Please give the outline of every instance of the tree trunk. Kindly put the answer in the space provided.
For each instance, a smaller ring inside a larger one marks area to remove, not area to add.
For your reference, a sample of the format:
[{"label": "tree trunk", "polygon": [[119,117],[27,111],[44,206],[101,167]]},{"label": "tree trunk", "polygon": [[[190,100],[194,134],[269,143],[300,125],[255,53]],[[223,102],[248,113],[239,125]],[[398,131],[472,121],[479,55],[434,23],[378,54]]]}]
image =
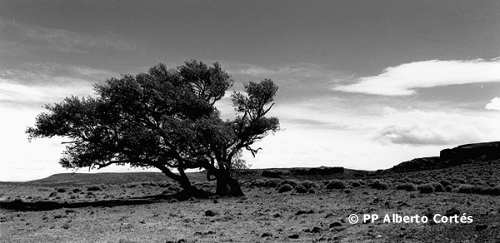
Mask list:
[{"label": "tree trunk", "polygon": [[177,195],[182,199],[186,199],[190,197],[204,198],[208,198],[209,194],[209,193],[202,190],[198,189],[192,185],[184,171],[184,170],[180,169],[179,171],[179,175],[176,174],[172,172],[168,169],[164,167],[160,167],[159,169],[168,177],[173,179],[178,182],[182,189],[182,191]]},{"label": "tree trunk", "polygon": [[217,175],[217,181],[216,194],[223,196],[244,196],[244,195],[243,191],[242,191],[238,181],[230,176],[229,173],[225,172],[219,172]]}]

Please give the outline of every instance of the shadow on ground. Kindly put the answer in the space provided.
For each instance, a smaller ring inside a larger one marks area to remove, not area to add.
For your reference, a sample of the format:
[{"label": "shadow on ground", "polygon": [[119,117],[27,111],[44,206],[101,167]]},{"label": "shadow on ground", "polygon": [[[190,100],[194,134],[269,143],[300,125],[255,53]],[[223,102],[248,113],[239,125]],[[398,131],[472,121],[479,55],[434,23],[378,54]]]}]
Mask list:
[{"label": "shadow on ground", "polygon": [[0,209],[3,209],[17,211],[45,211],[58,209],[63,208],[71,208],[94,207],[110,207],[130,205],[138,205],[158,203],[180,198],[179,194],[172,194],[168,195],[162,194],[157,195],[140,197],[135,197],[126,199],[108,200],[89,201],[83,202],[59,202],[46,200],[44,201],[24,201],[19,199],[8,201],[0,201]]}]

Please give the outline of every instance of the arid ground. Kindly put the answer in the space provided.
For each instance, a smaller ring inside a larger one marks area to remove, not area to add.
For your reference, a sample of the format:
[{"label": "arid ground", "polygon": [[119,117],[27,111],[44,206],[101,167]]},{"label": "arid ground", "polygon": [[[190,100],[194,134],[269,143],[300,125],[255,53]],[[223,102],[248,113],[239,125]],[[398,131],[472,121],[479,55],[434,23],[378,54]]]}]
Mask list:
[{"label": "arid ground", "polygon": [[[500,161],[467,164],[441,169],[400,173],[385,171],[372,172],[325,168],[250,170],[239,174],[246,196],[241,198],[229,198],[191,199],[180,201],[171,196],[180,189],[159,173],[97,174],[59,174],[42,180],[24,183],[1,183],[0,188],[1,203],[0,228],[2,242],[294,242],[461,242],[500,242],[500,172]],[[352,214],[377,214],[382,216],[386,213],[404,215],[445,215],[472,216],[473,223],[385,223],[380,219],[375,222],[351,224],[346,217]],[[205,181],[202,173],[192,173],[191,177],[201,189],[213,190],[213,183]]]}]

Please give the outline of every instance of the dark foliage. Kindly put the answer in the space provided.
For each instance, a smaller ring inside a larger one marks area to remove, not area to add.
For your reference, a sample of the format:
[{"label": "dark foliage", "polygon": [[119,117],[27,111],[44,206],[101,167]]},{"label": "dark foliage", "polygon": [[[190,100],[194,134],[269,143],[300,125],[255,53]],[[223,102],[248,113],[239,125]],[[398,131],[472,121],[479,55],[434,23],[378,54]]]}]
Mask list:
[{"label": "dark foliage", "polygon": [[254,154],[261,148],[253,148],[253,143],[279,128],[279,122],[277,118],[265,116],[272,109],[274,97],[278,88],[272,81],[267,79],[260,82],[251,82],[246,85],[244,92],[235,92],[231,97],[238,115],[234,120],[222,120],[214,104],[222,98],[233,83],[228,74],[216,62],[212,67],[197,61],[190,61],[172,71],[162,64],[152,67],[148,72],[135,75],[126,75],[120,78],[111,78],[104,83],[95,86],[97,97],[69,97],[58,103],[46,106],[47,111],[38,116],[34,127],[28,128],[29,138],[58,136],[70,139],[60,163],[67,168],[87,167],[94,168],[101,168],[111,165],[128,165],[136,167],[151,167],[159,169],[166,175],[179,182],[186,191],[197,192],[185,174],[185,170],[199,168],[206,170],[209,180],[213,175],[217,180],[217,190],[218,194],[243,195],[238,183],[231,175],[232,170],[241,168],[240,152],[245,149]]},{"label": "dark foliage", "polygon": [[332,180],[328,182],[326,186],[327,189],[342,189],[346,188],[346,186],[344,182],[339,180]]},{"label": "dark foliage", "polygon": [[290,170],[291,174],[296,175],[323,175],[340,174],[344,173],[344,168],[342,167],[320,167],[316,168],[295,168]]},{"label": "dark foliage", "polygon": [[384,190],[388,189],[388,185],[385,183],[381,181],[377,180],[373,181],[373,182],[369,184],[369,187],[374,188],[372,189]]}]

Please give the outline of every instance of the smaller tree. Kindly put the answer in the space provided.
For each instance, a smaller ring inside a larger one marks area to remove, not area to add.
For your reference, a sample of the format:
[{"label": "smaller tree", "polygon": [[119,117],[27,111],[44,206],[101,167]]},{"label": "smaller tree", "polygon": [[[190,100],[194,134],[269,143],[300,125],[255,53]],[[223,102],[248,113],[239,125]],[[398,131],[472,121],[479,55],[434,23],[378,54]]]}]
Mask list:
[{"label": "smaller tree", "polygon": [[63,167],[72,168],[88,167],[97,169],[112,165],[129,165],[135,167],[151,167],[159,169],[167,176],[177,181],[189,195],[200,196],[201,191],[193,187],[185,171],[189,169],[202,168],[217,178],[217,193],[221,195],[243,195],[238,182],[230,175],[233,169],[242,165],[239,156],[242,150],[247,149],[254,154],[260,149],[251,147],[258,140],[279,128],[278,119],[265,117],[272,107],[277,88],[271,80],[252,82],[245,86],[245,92],[235,92],[231,98],[239,115],[233,120],[222,120],[215,105],[232,85],[232,81],[227,73],[216,63],[210,67],[199,61],[191,61],[170,72],[165,65],[160,64],[150,69],[149,72],[109,79],[105,83],[94,86],[97,96],[84,98],[69,97],[58,103],[46,106],[47,111],[37,116],[35,126],[27,129],[30,138],[59,136],[69,139],[63,157],[60,161]]},{"label": "smaller tree", "polygon": [[203,130],[199,139],[206,147],[210,149],[208,166],[206,168],[208,173],[215,175],[217,179],[217,194],[243,195],[237,181],[230,175],[235,166],[242,162],[237,159],[243,149],[250,151],[254,156],[261,148],[253,147],[254,143],[264,137],[270,132],[276,132],[279,128],[279,120],[274,117],[265,117],[274,105],[274,98],[278,88],[270,79],[266,79],[258,83],[254,82],[249,82],[244,88],[245,92],[233,92],[232,99],[235,110],[238,114],[234,120],[211,122],[211,124],[219,124],[217,127],[207,126],[208,130]]}]

